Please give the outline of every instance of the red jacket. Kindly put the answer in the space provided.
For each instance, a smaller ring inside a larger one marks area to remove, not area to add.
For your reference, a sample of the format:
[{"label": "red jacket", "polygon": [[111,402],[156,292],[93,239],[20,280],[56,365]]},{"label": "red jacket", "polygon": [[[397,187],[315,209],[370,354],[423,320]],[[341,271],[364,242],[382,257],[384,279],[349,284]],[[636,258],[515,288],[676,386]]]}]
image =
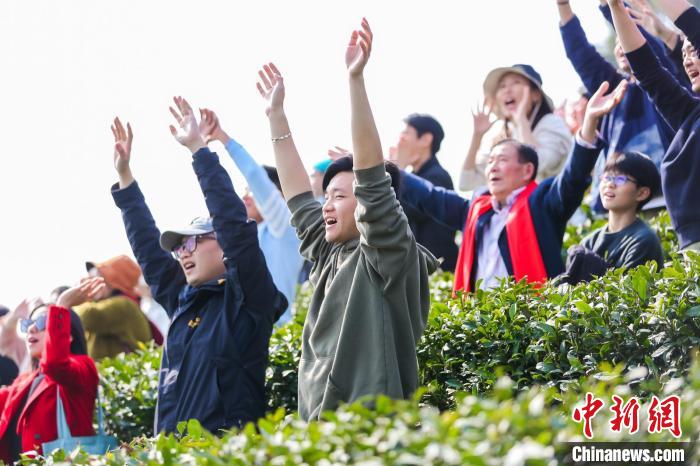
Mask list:
[{"label": "red jacket", "polygon": [[[21,437],[21,447],[23,452],[33,450],[41,453],[41,444],[57,439],[56,410],[56,386],[60,387],[61,397],[69,427],[73,436],[89,436],[95,434],[92,424],[98,383],[98,374],[93,360],[85,355],[75,355],[70,352],[70,315],[67,309],[57,306],[49,306],[46,333],[46,344],[40,363],[40,369],[20,375],[10,386],[0,389],[0,458],[7,463],[11,462],[9,437],[6,433],[12,418],[19,412],[17,423],[17,432]],[[40,371],[45,375],[23,406],[22,403],[31,387],[33,381]]]}]

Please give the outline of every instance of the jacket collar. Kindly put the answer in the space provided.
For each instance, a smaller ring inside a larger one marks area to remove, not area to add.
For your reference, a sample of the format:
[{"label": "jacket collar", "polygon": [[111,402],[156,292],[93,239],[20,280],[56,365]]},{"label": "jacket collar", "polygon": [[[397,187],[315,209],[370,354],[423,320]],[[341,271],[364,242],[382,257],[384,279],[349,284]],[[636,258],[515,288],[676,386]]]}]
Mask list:
[{"label": "jacket collar", "polygon": [[[38,397],[45,391],[51,387],[55,385],[45,374],[41,381],[40,381],[32,393],[27,400],[23,407],[21,407],[22,411],[21,410],[20,418],[24,416],[24,415],[27,410]],[[37,370],[33,372],[33,377],[28,378],[28,383],[22,388],[21,392],[23,398],[25,393],[30,387],[35,378],[39,375],[39,371]]]},{"label": "jacket collar", "polygon": [[436,156],[433,154],[414,174],[418,176],[427,172],[436,167],[439,167],[440,165],[438,161]]}]

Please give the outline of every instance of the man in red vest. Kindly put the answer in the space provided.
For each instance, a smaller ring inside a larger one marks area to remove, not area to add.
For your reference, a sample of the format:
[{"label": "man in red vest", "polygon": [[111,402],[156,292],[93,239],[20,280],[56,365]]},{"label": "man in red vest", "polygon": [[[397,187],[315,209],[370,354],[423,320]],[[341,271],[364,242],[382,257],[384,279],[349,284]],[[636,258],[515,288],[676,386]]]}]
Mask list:
[{"label": "man in red vest", "polygon": [[581,203],[584,193],[591,181],[590,174],[595,164],[602,142],[596,137],[596,128],[600,119],[619,103],[625,91],[624,83],[605,97],[608,86],[605,82],[589,101],[583,127],[588,129],[579,133],[564,170],[554,178],[545,179],[539,185],[535,182],[538,166],[536,149],[512,139],[501,140],[492,148],[486,168],[487,191],[477,192],[470,202],[453,191],[434,186],[425,180],[407,173],[403,173],[402,188],[406,202],[410,205],[448,227],[464,230],[455,273],[454,290],[472,291],[476,288],[490,288],[498,285],[501,279],[512,276],[517,280],[525,279],[532,283],[540,283],[565,271],[562,256],[562,242],[567,222]]}]

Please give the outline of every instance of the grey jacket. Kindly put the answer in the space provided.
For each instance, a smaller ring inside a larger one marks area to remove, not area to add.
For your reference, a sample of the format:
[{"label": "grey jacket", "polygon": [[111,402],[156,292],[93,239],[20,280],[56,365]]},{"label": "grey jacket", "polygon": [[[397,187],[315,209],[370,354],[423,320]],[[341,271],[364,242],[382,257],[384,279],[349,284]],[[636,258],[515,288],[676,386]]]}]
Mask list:
[{"label": "grey jacket", "polygon": [[322,411],[335,409],[340,402],[351,402],[365,395],[384,394],[394,398],[408,398],[418,386],[418,370],[416,346],[426,326],[430,305],[428,275],[437,269],[439,263],[428,250],[416,243],[383,165],[355,171],[354,191],[358,204],[354,214],[361,237],[338,245],[325,242],[325,226],[320,205],[308,191],[289,200],[292,222],[301,241],[301,254],[313,263],[310,278],[314,291],[303,331],[301,360],[299,371],[299,414],[305,420],[318,419]]}]

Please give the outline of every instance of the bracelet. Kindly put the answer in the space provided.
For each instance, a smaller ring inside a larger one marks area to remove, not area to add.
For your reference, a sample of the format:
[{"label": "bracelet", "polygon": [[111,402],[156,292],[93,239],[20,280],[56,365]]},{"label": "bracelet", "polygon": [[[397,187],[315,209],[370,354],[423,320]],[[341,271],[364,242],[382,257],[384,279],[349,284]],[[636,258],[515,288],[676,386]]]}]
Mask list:
[{"label": "bracelet", "polygon": [[271,138],[271,140],[274,144],[275,143],[282,140],[287,139],[291,137],[291,132],[289,132],[279,137],[275,137]]},{"label": "bracelet", "polygon": [[557,3],[559,5],[564,5],[569,4],[569,1],[567,0],[558,0]]}]

